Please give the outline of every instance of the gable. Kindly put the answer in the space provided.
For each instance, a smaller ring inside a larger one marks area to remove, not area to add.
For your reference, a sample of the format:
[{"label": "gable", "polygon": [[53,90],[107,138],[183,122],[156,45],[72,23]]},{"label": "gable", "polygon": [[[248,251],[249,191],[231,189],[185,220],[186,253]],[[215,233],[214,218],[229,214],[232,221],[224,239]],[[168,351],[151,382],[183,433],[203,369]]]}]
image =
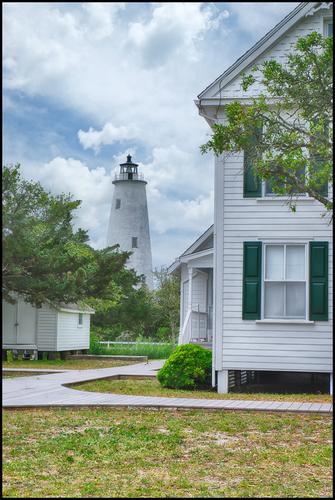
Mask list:
[{"label": "gable", "polygon": [[213,247],[213,232],[214,226],[212,225],[189,247],[181,254],[181,257],[184,256],[200,252],[208,249],[212,249]]},{"label": "gable", "polygon": [[257,95],[261,90],[261,86],[257,81],[245,92],[241,89],[242,74],[249,71],[256,64],[261,64],[264,60],[274,58],[282,63],[294,46],[299,37],[304,36],[313,31],[317,31],[323,34],[324,26],[324,17],[332,17],[332,4],[329,2],[303,2],[297,7],[255,45],[240,58],[217,79],[202,92],[199,96],[199,103],[205,104],[207,99],[211,100],[213,99],[246,98]]}]

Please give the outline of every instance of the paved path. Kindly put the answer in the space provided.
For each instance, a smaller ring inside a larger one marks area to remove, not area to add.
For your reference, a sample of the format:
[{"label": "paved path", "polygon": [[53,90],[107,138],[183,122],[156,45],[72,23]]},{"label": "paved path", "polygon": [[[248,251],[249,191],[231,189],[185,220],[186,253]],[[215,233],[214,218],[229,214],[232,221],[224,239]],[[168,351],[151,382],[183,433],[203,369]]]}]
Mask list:
[{"label": "paved path", "polygon": [[[120,375],[137,375],[152,377],[156,376],[156,371],[163,365],[164,359],[147,363],[108,368],[85,370],[68,370],[64,371],[54,370],[37,370],[46,374],[20,377],[9,379],[3,379],[3,407],[7,408],[40,407],[71,407],[90,406],[176,408],[185,408],[241,410],[257,410],[268,411],[320,413],[326,414],[332,412],[332,405],[327,403],[280,402],[276,401],[223,400],[138,396],[116,395],[82,391],[66,387],[64,385]],[[8,371],[20,371],[19,369],[5,370]],[[37,369],[30,370],[36,375]]]}]

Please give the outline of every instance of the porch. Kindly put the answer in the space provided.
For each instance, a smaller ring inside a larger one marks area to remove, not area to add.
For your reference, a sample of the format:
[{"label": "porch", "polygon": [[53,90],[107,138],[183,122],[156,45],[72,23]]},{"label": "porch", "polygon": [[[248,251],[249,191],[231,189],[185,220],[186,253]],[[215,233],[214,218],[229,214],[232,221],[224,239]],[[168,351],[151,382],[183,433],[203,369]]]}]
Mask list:
[{"label": "porch", "polygon": [[213,326],[213,269],[196,267],[189,265],[187,267],[188,277],[182,281],[181,312],[181,325],[179,339],[179,344],[191,343],[195,343],[210,349],[212,348]]}]

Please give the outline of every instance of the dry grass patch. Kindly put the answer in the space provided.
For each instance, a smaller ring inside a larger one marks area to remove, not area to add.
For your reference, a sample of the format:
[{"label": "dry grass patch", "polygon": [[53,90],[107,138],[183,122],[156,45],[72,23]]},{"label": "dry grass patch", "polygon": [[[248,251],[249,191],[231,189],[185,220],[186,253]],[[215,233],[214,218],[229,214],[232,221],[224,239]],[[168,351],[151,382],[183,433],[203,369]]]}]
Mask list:
[{"label": "dry grass patch", "polygon": [[75,409],[3,411],[3,497],[76,497],[184,498],[279,497],[289,498],[296,497],[330,497],[332,493],[332,421],[330,416],[294,414],[268,414],[254,412],[186,410],[152,410],[134,409],[130,410],[110,408],[90,409]]}]

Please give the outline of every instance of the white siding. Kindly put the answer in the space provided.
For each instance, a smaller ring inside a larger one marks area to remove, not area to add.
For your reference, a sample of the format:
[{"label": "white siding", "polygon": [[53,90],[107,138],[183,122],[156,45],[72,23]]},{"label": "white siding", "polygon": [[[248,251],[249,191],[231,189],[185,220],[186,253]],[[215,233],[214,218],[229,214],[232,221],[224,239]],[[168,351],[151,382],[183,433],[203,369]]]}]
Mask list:
[{"label": "white siding", "polygon": [[57,333],[57,351],[88,349],[89,347],[90,325],[90,315],[83,313],[83,325],[78,327],[78,313],[68,312],[58,312]]},{"label": "white siding", "polygon": [[[223,286],[223,308],[217,313],[222,314],[223,326],[222,341],[223,368],[232,369],[307,371],[332,371],[332,348],[332,249],[331,228],[328,217],[321,218],[322,205],[314,200],[298,201],[296,213],[292,213],[283,201],[248,199],[243,198],[243,176],[242,172],[243,154],[228,157],[223,164],[218,163],[217,168],[224,168],[224,223],[223,254],[224,270],[221,278]],[[296,241],[329,241],[329,321],[317,321],[313,324],[260,324],[250,320],[242,320],[242,291],[243,241],[272,240],[285,242]]]},{"label": "white siding", "polygon": [[46,305],[44,305],[40,308],[38,308],[37,315],[37,346],[38,350],[44,351],[55,351],[57,346],[57,312],[53,309]]}]

